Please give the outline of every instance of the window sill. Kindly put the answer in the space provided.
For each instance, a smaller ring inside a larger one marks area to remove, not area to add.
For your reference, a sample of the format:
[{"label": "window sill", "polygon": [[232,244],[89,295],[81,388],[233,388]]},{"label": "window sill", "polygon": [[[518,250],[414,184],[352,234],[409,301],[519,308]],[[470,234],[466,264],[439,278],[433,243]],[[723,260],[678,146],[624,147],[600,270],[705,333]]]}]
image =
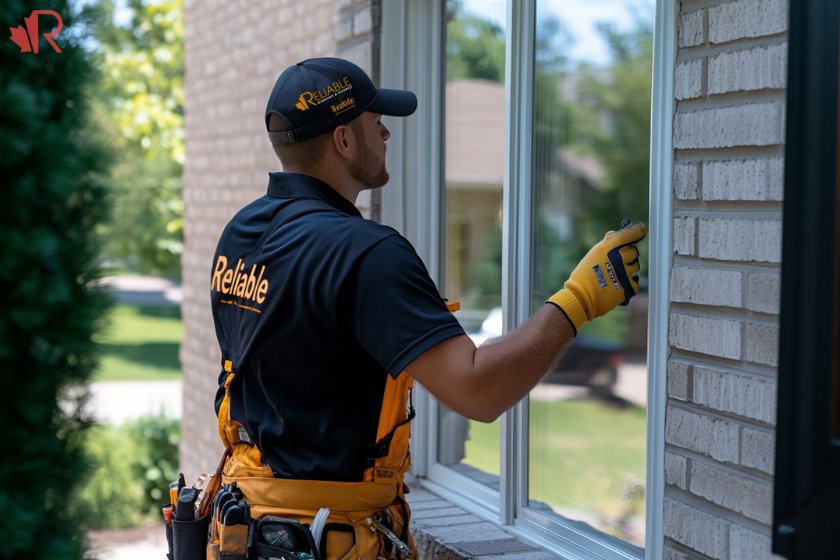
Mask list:
[{"label": "window sill", "polygon": [[512,560],[562,560],[560,556],[534,546],[516,537],[502,526],[482,519],[469,513],[462,508],[424,489],[413,489],[406,497],[411,507],[411,532],[419,554],[419,560],[469,560],[475,559]]}]

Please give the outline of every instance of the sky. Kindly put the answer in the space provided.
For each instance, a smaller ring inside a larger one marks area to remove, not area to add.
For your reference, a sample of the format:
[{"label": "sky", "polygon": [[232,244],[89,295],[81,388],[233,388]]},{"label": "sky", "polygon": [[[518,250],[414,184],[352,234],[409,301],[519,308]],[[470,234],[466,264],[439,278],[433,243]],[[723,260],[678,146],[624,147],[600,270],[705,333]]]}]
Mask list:
[{"label": "sky", "polygon": [[[547,14],[556,15],[571,35],[574,41],[566,55],[571,62],[587,62],[596,66],[606,66],[610,64],[611,58],[608,46],[596,29],[596,25],[602,22],[613,23],[620,31],[627,31],[635,28],[638,20],[652,24],[654,15],[655,0],[537,0],[537,22]],[[506,0],[463,0],[464,10],[473,14],[485,17],[506,28]]]}]

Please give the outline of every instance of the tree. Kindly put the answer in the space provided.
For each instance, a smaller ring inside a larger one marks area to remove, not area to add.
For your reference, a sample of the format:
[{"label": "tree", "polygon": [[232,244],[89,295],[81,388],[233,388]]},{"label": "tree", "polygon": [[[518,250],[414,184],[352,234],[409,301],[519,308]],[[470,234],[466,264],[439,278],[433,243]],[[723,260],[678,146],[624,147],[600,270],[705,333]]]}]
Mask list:
[{"label": "tree", "polygon": [[[592,153],[604,166],[606,173],[604,180],[607,196],[603,203],[593,208],[586,217],[591,231],[614,230],[624,217],[630,217],[647,222],[648,207],[650,145],[650,114],[653,44],[652,31],[647,24],[640,24],[635,31],[622,33],[608,26],[600,28],[611,48],[615,62],[610,70],[609,79],[601,79],[593,73],[581,81],[581,94],[588,101],[581,105],[581,112],[588,125],[580,127],[576,142],[583,150]],[[643,259],[643,273],[646,271],[646,259]]]},{"label": "tree", "polygon": [[446,6],[446,80],[467,79],[480,79],[504,84],[505,70],[505,39],[504,32],[497,24],[475,15],[464,13],[462,3],[456,0],[448,0]]},{"label": "tree", "polygon": [[[107,210],[103,181],[110,155],[100,142],[99,131],[90,126],[90,85],[99,79],[93,60],[81,45],[91,23],[73,12],[65,0],[43,0],[36,5],[41,10],[55,10],[63,20],[63,30],[53,39],[62,52],[58,54],[41,35],[38,53],[24,52],[12,41],[0,40],[0,174],[3,178],[4,205],[8,209],[0,223],[0,349],[2,389],[0,420],[4,441],[0,491],[0,541],[5,559],[81,559],[84,546],[80,518],[67,507],[87,467],[81,447],[89,423],[81,414],[79,405],[84,401],[83,385],[96,367],[97,353],[91,336],[100,329],[109,299],[96,285],[101,272],[98,262],[101,247],[94,229],[104,220]],[[30,2],[6,0],[0,10],[0,27],[16,29],[33,10]],[[39,23],[42,34],[55,25],[48,15],[41,15]]]},{"label": "tree", "polygon": [[113,0],[102,0],[98,8],[103,15],[94,35],[101,46],[99,61],[105,74],[99,97],[99,118],[111,135],[113,148],[118,161],[110,179],[110,191],[114,209],[111,222],[107,225],[108,253],[141,272],[176,277],[180,275],[180,256],[183,249],[181,179],[184,160],[183,116],[184,90],[183,12],[181,0],[167,0],[147,6],[142,0],[129,0],[128,7],[133,13],[128,27],[116,25]]}]

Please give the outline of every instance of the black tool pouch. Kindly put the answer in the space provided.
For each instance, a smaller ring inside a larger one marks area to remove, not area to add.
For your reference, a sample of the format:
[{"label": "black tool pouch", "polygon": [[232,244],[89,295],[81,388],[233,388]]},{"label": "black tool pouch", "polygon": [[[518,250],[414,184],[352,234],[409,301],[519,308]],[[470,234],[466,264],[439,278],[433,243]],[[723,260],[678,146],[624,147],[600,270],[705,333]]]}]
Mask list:
[{"label": "black tool pouch", "polygon": [[172,525],[174,552],[174,560],[205,560],[207,552],[207,536],[211,516],[208,514],[199,519],[187,521],[172,520]]},{"label": "black tool pouch", "polygon": [[[281,558],[287,560],[299,558],[294,552],[303,552],[311,555],[312,560],[320,560],[318,552],[311,532],[308,526],[304,526],[297,520],[271,516],[267,515],[258,519],[253,519],[250,526],[248,540],[246,560],[258,560],[258,558]],[[287,525],[293,533],[297,541],[298,551],[291,551],[262,542],[260,537],[263,524],[277,522]]]},{"label": "black tool pouch", "polygon": [[167,560],[174,560],[174,556],[173,529],[171,524],[164,522],[166,538],[168,547]]}]

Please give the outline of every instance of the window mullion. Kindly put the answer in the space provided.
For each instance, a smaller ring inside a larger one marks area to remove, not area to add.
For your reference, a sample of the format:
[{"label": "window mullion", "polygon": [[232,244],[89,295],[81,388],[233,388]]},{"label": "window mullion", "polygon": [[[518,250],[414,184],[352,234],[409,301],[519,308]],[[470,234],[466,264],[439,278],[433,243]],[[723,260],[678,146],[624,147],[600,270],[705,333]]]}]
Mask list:
[{"label": "window mullion", "polygon": [[[506,47],[505,154],[505,180],[503,210],[502,291],[503,331],[508,332],[528,319],[530,314],[531,256],[531,154],[533,119],[533,86],[534,66],[535,0],[507,1]],[[517,510],[527,499],[527,398],[503,415],[500,428],[500,522],[512,525]]]},{"label": "window mullion", "polygon": [[673,216],[672,175],[673,163],[672,132],[674,96],[674,71],[676,55],[676,16],[675,3],[669,0],[657,0],[654,34],[651,118],[649,244],[649,315],[648,356],[646,516],[646,559],[662,558],[664,544],[662,511],[664,499],[665,411],[667,399],[666,370],[669,351],[668,339],[669,279],[672,263],[672,232]]}]

